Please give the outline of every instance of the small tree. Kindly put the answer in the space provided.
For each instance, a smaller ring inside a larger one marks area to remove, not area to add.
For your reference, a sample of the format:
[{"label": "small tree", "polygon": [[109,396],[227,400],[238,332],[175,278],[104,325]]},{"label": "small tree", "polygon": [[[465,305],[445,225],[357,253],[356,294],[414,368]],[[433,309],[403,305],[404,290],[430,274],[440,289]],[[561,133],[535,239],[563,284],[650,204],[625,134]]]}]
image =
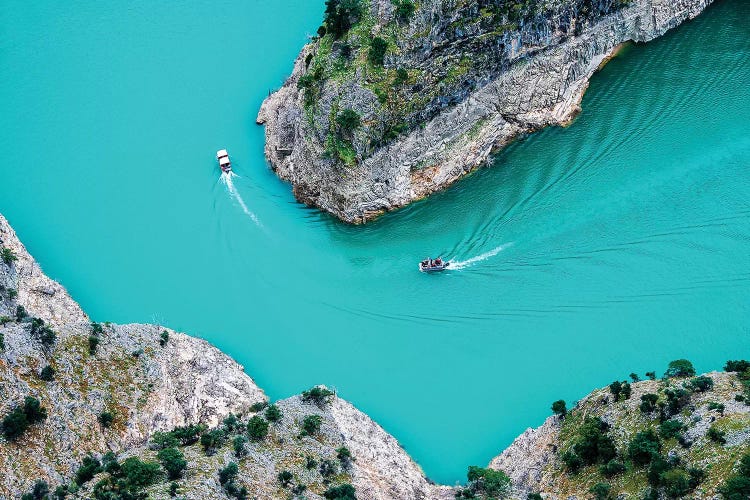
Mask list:
[{"label": "small tree", "polygon": [[601,482],[596,484],[589,489],[589,492],[593,494],[596,500],[606,500],[610,498],[611,484]]},{"label": "small tree", "polygon": [[272,404],[267,407],[265,411],[265,416],[268,421],[273,422],[278,422],[283,416],[282,412],[276,404]]},{"label": "small tree", "polygon": [[204,450],[207,455],[211,455],[223,444],[225,437],[224,432],[220,429],[214,429],[210,431],[203,433],[200,438],[200,443]]},{"label": "small tree", "polygon": [[100,342],[100,338],[99,337],[94,335],[89,335],[88,340],[89,354],[93,356],[94,355],[96,354],[97,349]]},{"label": "small tree", "polygon": [[380,37],[375,37],[370,43],[370,47],[368,53],[368,60],[372,65],[377,66],[383,66],[385,54],[388,47],[388,42],[384,39]]},{"label": "small tree", "polygon": [[622,386],[621,382],[617,381],[612,382],[609,386],[610,391],[614,397],[614,401],[617,402],[619,399],[622,390]]},{"label": "small tree", "polygon": [[656,408],[656,404],[658,400],[658,394],[648,393],[650,394],[645,394],[641,396],[641,403],[639,407],[642,412],[647,414],[653,412]]},{"label": "small tree", "polygon": [[659,432],[662,438],[666,440],[673,439],[678,439],[683,428],[683,424],[677,420],[671,419],[672,420],[667,420],[661,423],[659,427]]},{"label": "small tree", "polygon": [[3,248],[0,251],[0,256],[5,264],[9,266],[18,259],[13,251],[9,248]]},{"label": "small tree", "polygon": [[656,378],[656,372],[654,371],[650,371],[645,373],[646,377],[650,380],[655,380]]},{"label": "small tree", "polygon": [[331,487],[326,490],[323,494],[324,498],[328,500],[356,500],[355,489],[351,484],[345,483],[340,485]]},{"label": "small tree", "polygon": [[282,487],[286,488],[290,486],[293,478],[293,474],[290,471],[286,470],[282,470],[277,476],[277,478]]},{"label": "small tree", "polygon": [[168,476],[169,480],[175,480],[180,478],[183,470],[187,467],[187,463],[182,452],[176,448],[165,448],[158,452],[157,457],[166,471]]},{"label": "small tree", "polygon": [[5,349],[5,342],[4,333],[0,332],[0,352],[3,352]]},{"label": "small tree", "polygon": [[169,334],[167,330],[163,330],[161,333],[159,342],[161,347],[165,347],[169,340]]},{"label": "small tree", "polygon": [[303,391],[302,396],[302,402],[314,402],[317,406],[322,406],[329,401],[329,400],[334,394],[333,392],[324,387],[320,386],[316,386],[307,391]]},{"label": "small tree", "polygon": [[622,462],[617,460],[613,458],[608,462],[600,467],[600,473],[607,477],[612,477],[618,474],[625,472],[626,468]]},{"label": "small tree", "polygon": [[712,389],[714,385],[714,380],[707,376],[703,375],[690,380],[690,386],[694,391],[701,392],[706,392]]},{"label": "small tree", "polygon": [[726,444],[725,432],[719,429],[713,424],[708,430],[706,436],[712,441],[716,443],[721,445]]},{"label": "small tree", "polygon": [[695,370],[692,364],[689,360],[685,359],[679,359],[670,362],[667,370],[665,373],[665,378],[680,377],[691,377],[695,375]]},{"label": "small tree", "polygon": [[312,414],[314,415],[308,415],[304,417],[301,427],[302,427],[302,436],[311,436],[315,434],[320,430],[323,418],[319,415]]},{"label": "small tree", "polygon": [[105,428],[109,428],[113,422],[114,420],[114,416],[112,412],[107,411],[103,411],[103,412],[99,414],[98,419],[99,423]]},{"label": "small tree", "polygon": [[559,400],[552,403],[551,410],[552,410],[554,414],[561,416],[559,417],[564,417],[567,413],[567,411],[566,404],[564,400]]},{"label": "small tree", "polygon": [[625,399],[630,399],[632,393],[632,389],[631,384],[626,381],[623,381],[621,387],[621,392],[624,400]]},{"label": "small tree", "polygon": [[268,422],[259,415],[254,415],[249,421],[247,425],[247,431],[249,436],[251,440],[255,441],[259,441],[263,439],[267,436],[269,430],[269,426]]},{"label": "small tree", "polygon": [[237,458],[241,458],[248,454],[245,445],[248,439],[243,436],[236,436],[232,441],[234,453]]},{"label": "small tree", "polygon": [[54,367],[53,369],[50,365],[46,365],[40,372],[39,377],[41,380],[48,381],[52,381],[54,380],[55,372]]},{"label": "small tree", "polygon": [[404,21],[408,21],[414,13],[415,9],[415,6],[412,0],[394,0],[394,4],[396,7],[395,13],[399,20]]},{"label": "small tree", "polygon": [[480,496],[483,498],[503,498],[510,492],[511,484],[510,478],[502,471],[474,466],[470,466],[467,475],[468,483],[462,495],[469,498]]},{"label": "small tree", "polygon": [[351,466],[351,462],[354,460],[352,455],[350,451],[347,447],[341,447],[336,450],[337,454],[337,458],[338,458],[343,469],[347,469]]},{"label": "small tree", "polygon": [[336,474],[337,470],[336,465],[331,460],[323,459],[320,464],[319,471],[322,477],[327,478]]},{"label": "small tree", "polygon": [[235,479],[238,474],[239,470],[237,464],[231,461],[225,468],[219,470],[218,477],[219,475],[219,481],[221,485],[224,485]]},{"label": "small tree", "polygon": [[361,126],[361,118],[359,114],[355,111],[351,109],[347,108],[340,112],[336,118],[336,122],[340,129],[340,130],[345,132],[349,134]]},{"label": "small tree", "polygon": [[740,373],[748,371],[750,368],[750,361],[744,360],[730,360],[726,362],[724,369],[727,372],[740,372]]},{"label": "small tree", "polygon": [[15,313],[16,319],[19,322],[24,320],[24,319],[28,317],[28,315],[25,309],[22,305],[17,305]]},{"label": "small tree", "polygon": [[638,374],[634,373],[630,373],[629,377],[630,377],[632,382],[634,383],[640,381],[640,378]]},{"label": "small tree", "polygon": [[628,455],[634,463],[641,465],[645,465],[649,463],[653,457],[658,455],[661,447],[658,438],[651,429],[637,433],[628,446]]},{"label": "small tree", "polygon": [[102,471],[100,461],[91,455],[84,457],[81,464],[75,474],[75,480],[77,485],[83,485],[94,477],[98,473]]}]

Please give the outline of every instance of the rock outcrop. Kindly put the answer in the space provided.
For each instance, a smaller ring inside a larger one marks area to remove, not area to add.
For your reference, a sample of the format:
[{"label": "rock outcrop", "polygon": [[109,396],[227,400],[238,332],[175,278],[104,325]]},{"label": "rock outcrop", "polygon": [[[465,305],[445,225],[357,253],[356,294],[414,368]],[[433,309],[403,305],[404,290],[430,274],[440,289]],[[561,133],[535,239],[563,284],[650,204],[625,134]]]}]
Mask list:
[{"label": "rock outcrop", "polygon": [[[519,135],[548,126],[564,124],[574,118],[590,78],[601,64],[626,41],[647,42],[701,13],[713,0],[555,0],[468,2],[457,0],[417,2],[416,11],[405,19],[396,13],[393,0],[362,0],[363,11],[347,34],[336,40],[330,33],[316,39],[303,48],[285,85],[265,100],[256,121],[266,126],[266,155],[277,175],[291,182],[297,200],[327,211],[346,222],[361,223],[441,189],[487,162],[491,154]],[[368,60],[370,43],[376,36],[388,43],[382,66]],[[337,120],[343,110],[355,110],[361,123]]]},{"label": "rock outcrop", "polygon": [[[156,325],[127,325],[101,324],[101,332],[95,334],[89,319],[62,286],[46,277],[0,214],[0,248],[9,249],[16,260],[0,263],[0,419],[30,396],[38,399],[48,415],[42,423],[30,426],[19,440],[0,439],[0,498],[16,498],[29,491],[37,479],[53,485],[69,484],[85,456],[113,452],[122,458],[132,456],[154,461],[157,453],[146,445],[155,432],[200,423],[209,429],[224,428],[224,419],[233,414],[243,422],[262,411],[268,399],[238,363],[206,342]],[[239,463],[239,480],[255,498],[286,498],[290,493],[279,485],[278,473],[285,469],[294,473],[295,480],[304,485],[306,498],[320,498],[327,485],[351,482],[362,498],[382,499],[401,498],[428,499],[452,498],[452,488],[433,486],[393,437],[349,403],[334,397],[317,406],[296,396],[276,403],[284,416],[271,426],[270,437],[259,443],[247,443],[247,454],[239,460],[232,451],[231,435],[245,435],[244,426],[229,432],[217,452],[207,455],[197,443],[182,449],[190,465],[180,481],[180,497],[187,499],[222,498],[225,494],[216,472],[232,461]],[[314,436],[303,436],[299,428],[307,415],[321,416],[321,430]],[[355,459],[345,468],[336,454],[341,446],[349,449]],[[334,465],[334,475],[325,481],[318,468],[324,459]],[[168,498],[164,483],[147,490],[151,498]],[[92,481],[76,492],[78,498],[90,498]],[[48,327],[55,337],[42,342],[38,329]],[[53,368],[53,380],[45,380],[39,375],[45,366]],[[113,421],[105,426],[99,421],[103,412],[112,415]],[[100,340],[92,354],[89,337],[93,334]],[[308,455],[318,463],[309,469],[305,464]]]}]

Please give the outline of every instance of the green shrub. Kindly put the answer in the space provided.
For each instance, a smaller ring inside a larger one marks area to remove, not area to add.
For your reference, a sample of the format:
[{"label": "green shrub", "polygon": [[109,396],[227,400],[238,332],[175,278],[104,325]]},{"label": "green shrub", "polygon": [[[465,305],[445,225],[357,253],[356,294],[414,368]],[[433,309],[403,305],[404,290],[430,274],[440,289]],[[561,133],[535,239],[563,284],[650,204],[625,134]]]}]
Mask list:
[{"label": "green shrub", "polygon": [[320,430],[323,418],[322,420],[322,416],[313,414],[314,415],[308,415],[304,417],[301,427],[302,427],[302,436],[311,436],[315,434]]},{"label": "green shrub", "polygon": [[254,415],[249,421],[247,425],[247,432],[251,440],[255,441],[259,441],[263,439],[267,436],[269,429],[269,425],[267,421],[259,415]]},{"label": "green shrub", "polygon": [[474,466],[469,466],[467,476],[468,482],[465,488],[455,495],[456,497],[475,498],[479,496],[483,498],[503,498],[509,494],[511,487],[511,479],[502,471]]},{"label": "green shrub", "polygon": [[384,39],[380,37],[374,37],[370,43],[368,54],[368,60],[372,65],[377,66],[384,66],[384,59],[388,46],[388,42]]},{"label": "green shrub", "polygon": [[320,464],[319,471],[322,477],[327,478],[336,474],[337,470],[335,463],[327,459],[323,459]]},{"label": "green shrub", "polygon": [[632,382],[634,383],[640,381],[640,378],[638,374],[634,373],[630,373],[629,376]]},{"label": "green shrub", "polygon": [[336,449],[337,454],[337,458],[338,458],[341,464],[342,468],[347,469],[351,466],[351,462],[354,460],[352,455],[350,451],[347,447],[342,447]]},{"label": "green shrub", "polygon": [[62,500],[66,498],[68,494],[68,489],[67,485],[59,485],[61,486],[57,486],[53,494],[53,497],[58,500]]},{"label": "green shrub", "polygon": [[606,434],[608,427],[600,418],[587,417],[583,423],[579,426],[572,450],[580,457],[584,464],[589,465],[596,463],[606,463],[615,458],[616,454],[614,443]]},{"label": "green shrub", "polygon": [[158,452],[157,457],[166,471],[169,480],[175,480],[181,477],[183,470],[187,467],[187,463],[182,452],[176,448],[165,448]]},{"label": "green shrub", "polygon": [[15,313],[16,319],[17,321],[21,321],[28,317],[28,315],[25,309],[22,305],[17,305]]},{"label": "green shrub", "polygon": [[672,419],[673,420],[667,420],[661,423],[659,427],[659,432],[662,438],[666,440],[674,438],[676,439],[680,437],[680,434],[684,427],[682,423],[676,420]]},{"label": "green shrub", "polygon": [[257,402],[251,405],[249,410],[256,413],[261,411],[268,406],[268,403],[264,401],[260,401],[262,402]]},{"label": "green shrub", "polygon": [[708,391],[712,389],[714,385],[714,381],[708,376],[703,375],[690,380],[690,387],[695,391],[700,392],[704,392]]},{"label": "green shrub", "polygon": [[243,436],[236,436],[233,440],[232,444],[233,446],[234,453],[237,458],[242,458],[247,454],[247,450],[245,446],[247,439]]},{"label": "green shrub", "polygon": [[726,362],[724,369],[727,372],[747,372],[750,368],[750,361],[744,360],[737,360],[733,361],[731,360]]},{"label": "green shrub", "polygon": [[396,6],[395,13],[398,19],[402,21],[406,21],[410,19],[414,13],[415,9],[415,6],[412,0],[393,0],[393,4]]},{"label": "green shrub", "polygon": [[230,462],[227,466],[218,472],[220,485],[224,485],[229,482],[235,479],[238,474],[239,469],[236,463]]},{"label": "green shrub", "polygon": [[161,333],[159,342],[161,347],[165,347],[169,340],[169,334],[167,330],[163,330]]},{"label": "green shrub", "polygon": [[396,73],[396,77],[394,81],[395,86],[400,86],[408,81],[409,75],[407,70],[403,68],[398,68]]},{"label": "green shrub", "polygon": [[227,417],[224,418],[222,422],[224,430],[228,434],[241,431],[243,425],[234,413],[230,413]]},{"label": "green shrub", "polygon": [[651,380],[655,380],[656,378],[656,372],[652,371],[645,373],[646,377],[650,379]]},{"label": "green shrub", "polygon": [[161,475],[161,469],[158,463],[152,462],[145,462],[136,457],[128,457],[120,466],[120,470],[128,489],[142,490],[156,483],[159,479]]},{"label": "green shrub", "polygon": [[529,493],[526,498],[528,499],[526,500],[544,500],[542,496],[538,493]]},{"label": "green shrub", "polygon": [[203,433],[200,438],[200,443],[203,448],[204,452],[208,455],[213,454],[223,444],[225,437],[223,430],[219,429],[213,429],[213,430]]},{"label": "green shrub", "polygon": [[708,430],[706,436],[712,441],[716,443],[721,445],[726,444],[725,432],[720,430],[713,424]]},{"label": "green shrub", "polygon": [[46,365],[40,372],[39,377],[42,380],[46,381],[50,381],[54,380],[55,372],[54,367],[53,369],[50,365]]},{"label": "green shrub", "polygon": [[600,482],[591,487],[589,491],[593,495],[596,500],[605,500],[610,498],[611,485],[607,483]]},{"label": "green shrub", "polygon": [[170,497],[174,497],[176,496],[178,492],[179,484],[176,482],[171,482],[169,488],[169,493]]},{"label": "green shrub", "polygon": [[104,332],[103,328],[101,324],[96,322],[92,322],[91,324],[90,322],[91,335],[95,335],[98,336],[103,334]]},{"label": "green shrub", "polygon": [[[360,0],[325,0],[326,8],[324,14],[324,33],[330,33],[335,40],[344,35],[358,20],[361,14],[361,5]],[[319,28],[319,35],[321,30]]]},{"label": "green shrub", "polygon": [[305,460],[305,465],[304,463],[305,468],[309,470],[313,469],[317,466],[317,462],[314,457],[310,455],[306,455]]},{"label": "green shrub", "polygon": [[337,486],[333,486],[327,489],[323,494],[324,498],[331,500],[356,500],[355,489],[351,484],[346,483]]},{"label": "green shrub", "polygon": [[324,387],[316,386],[307,391],[303,391],[302,396],[302,402],[313,402],[319,406],[323,405],[329,401],[330,397],[334,395],[334,393]]},{"label": "green shrub", "polygon": [[355,111],[347,108],[340,112],[336,118],[336,122],[339,128],[339,130],[347,134],[349,134],[361,126],[361,118],[359,114]]},{"label": "green shrub", "polygon": [[567,412],[566,404],[564,400],[559,400],[552,403],[551,410],[552,410],[554,414],[556,414],[560,416],[564,416],[568,413]]},{"label": "green shrub", "polygon": [[192,424],[187,426],[176,427],[171,433],[181,444],[183,446],[187,446],[196,442],[200,439],[201,435],[207,428],[204,424]]},{"label": "green shrub", "polygon": [[268,421],[273,422],[278,422],[283,416],[282,412],[277,405],[273,404],[269,405],[265,411],[265,416]]},{"label": "green shrub", "polygon": [[78,485],[82,485],[89,481],[97,474],[102,471],[100,461],[91,455],[84,457],[81,464],[75,474],[75,481]]},{"label": "green shrub", "polygon": [[719,489],[719,491],[725,500],[747,500],[750,496],[750,477],[737,475],[729,478]]},{"label": "green shrub", "polygon": [[695,376],[695,370],[692,364],[689,360],[685,359],[679,359],[670,362],[667,370],[665,373],[665,378],[678,377],[690,377]]},{"label": "green shrub", "polygon": [[282,470],[277,476],[277,478],[282,487],[287,488],[291,483],[293,478],[293,474],[287,470]]},{"label": "green shrub", "polygon": [[0,326],[3,326],[12,321],[12,320],[10,317],[6,316],[0,316]]},{"label": "green shrub", "polygon": [[114,416],[112,412],[107,411],[103,411],[103,412],[99,414],[98,419],[99,423],[103,426],[102,427],[106,428],[110,427],[114,420]]},{"label": "green shrub", "polygon": [[93,356],[94,355],[96,354],[97,348],[100,342],[100,338],[99,337],[94,335],[89,335],[88,340],[89,354]]},{"label": "green shrub", "polygon": [[567,450],[560,455],[561,461],[565,464],[566,468],[572,473],[576,473],[583,465],[583,460],[576,453],[571,450]]},{"label": "green shrub", "polygon": [[612,477],[618,474],[625,472],[626,468],[622,462],[615,459],[611,459],[610,461],[603,465],[599,469],[601,474],[607,477]]},{"label": "green shrub", "polygon": [[0,423],[0,431],[7,440],[13,441],[22,436],[29,426],[41,421],[47,417],[46,409],[42,407],[38,399],[28,396],[24,400],[23,405],[13,408],[3,419]]},{"label": "green shrub", "polygon": [[153,434],[151,440],[150,447],[153,449],[160,450],[166,448],[179,446],[179,440],[174,436],[172,432],[162,432],[158,431]]},{"label": "green shrub", "polygon": [[715,410],[717,411],[722,415],[723,415],[725,410],[725,405],[721,403],[713,402],[709,402],[707,407],[711,410]]},{"label": "green shrub", "polygon": [[0,251],[0,257],[5,264],[9,266],[18,259],[13,251],[9,248],[3,248]]},{"label": "green shrub", "polygon": [[642,465],[646,465],[651,461],[653,457],[658,455],[661,447],[658,437],[651,429],[637,433],[628,445],[628,456],[635,464]]}]

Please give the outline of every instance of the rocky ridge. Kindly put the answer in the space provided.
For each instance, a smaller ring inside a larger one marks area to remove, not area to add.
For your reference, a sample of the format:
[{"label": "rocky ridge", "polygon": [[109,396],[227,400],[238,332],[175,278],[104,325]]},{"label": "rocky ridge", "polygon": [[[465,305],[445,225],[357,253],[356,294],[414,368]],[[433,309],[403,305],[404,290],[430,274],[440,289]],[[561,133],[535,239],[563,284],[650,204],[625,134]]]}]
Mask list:
[{"label": "rocky ridge", "polygon": [[[701,13],[713,0],[536,0],[524,4],[533,6],[520,14],[507,8],[518,2],[475,2],[455,0],[420,2],[407,22],[397,16],[392,0],[364,0],[361,20],[340,40],[333,40],[331,34],[316,38],[302,49],[289,80],[263,102],[256,121],[266,126],[266,155],[277,175],[291,183],[297,200],[324,210],[347,222],[360,223],[438,191],[487,162],[493,152],[518,136],[550,125],[565,124],[574,117],[592,75],[625,41],[647,42]],[[368,46],[376,35],[389,44],[381,68],[368,62]],[[362,118],[357,130],[342,130],[335,118],[349,108]]]}]

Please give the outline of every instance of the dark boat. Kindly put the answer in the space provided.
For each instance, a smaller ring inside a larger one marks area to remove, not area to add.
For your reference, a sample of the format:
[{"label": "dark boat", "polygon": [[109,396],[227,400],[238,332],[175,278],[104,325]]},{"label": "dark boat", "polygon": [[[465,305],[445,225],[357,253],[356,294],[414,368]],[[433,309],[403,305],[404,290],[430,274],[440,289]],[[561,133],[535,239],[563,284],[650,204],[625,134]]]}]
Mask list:
[{"label": "dark boat", "polygon": [[419,263],[419,268],[421,272],[431,273],[436,272],[441,272],[445,270],[449,267],[450,263],[449,261],[446,261],[439,257],[436,259],[427,258]]}]

